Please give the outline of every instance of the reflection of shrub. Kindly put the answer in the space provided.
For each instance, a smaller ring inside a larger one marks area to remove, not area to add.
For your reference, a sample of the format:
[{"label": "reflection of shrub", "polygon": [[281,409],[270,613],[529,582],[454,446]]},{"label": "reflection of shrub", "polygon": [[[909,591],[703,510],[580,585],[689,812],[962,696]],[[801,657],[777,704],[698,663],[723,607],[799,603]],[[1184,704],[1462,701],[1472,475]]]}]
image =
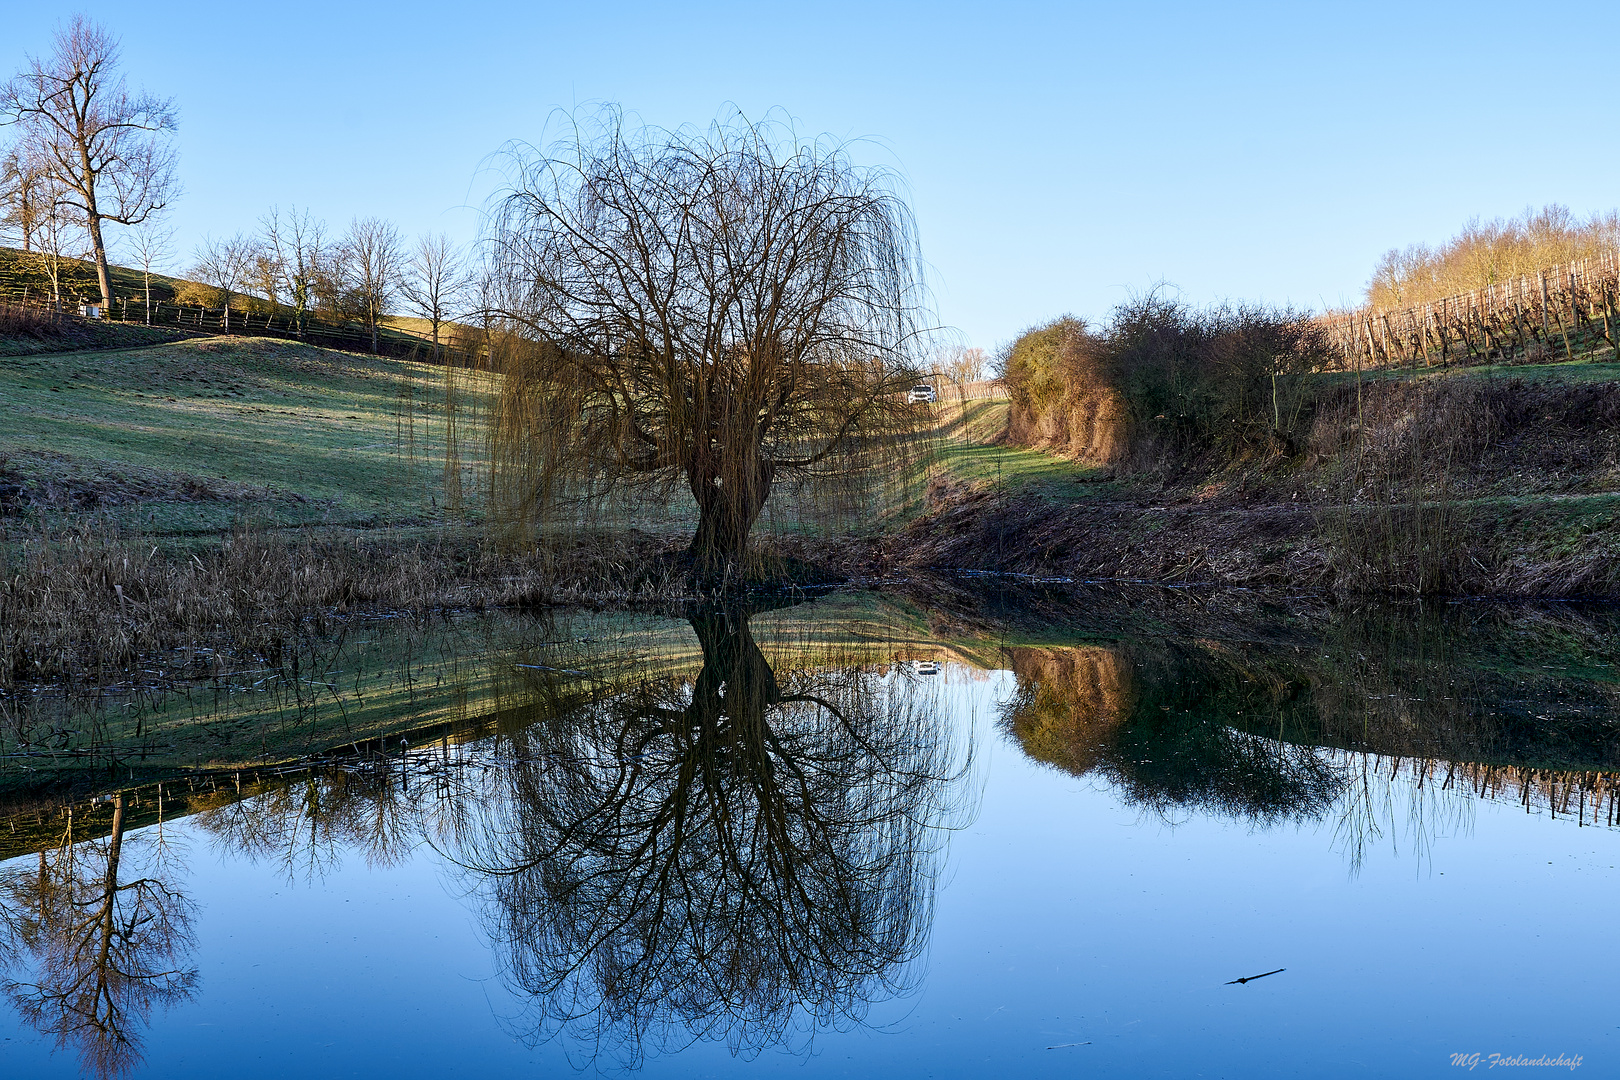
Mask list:
[{"label": "reflection of shrub", "polygon": [[[1019,690],[1003,707],[1001,725],[1031,757],[1077,776],[1094,773],[1115,784],[1131,803],[1164,814],[1187,808],[1264,823],[1318,818],[1330,806],[1342,783],[1336,764],[1313,747],[1285,742],[1276,737],[1294,714],[1309,710],[1300,680],[1271,677],[1215,649],[1167,644],[1065,650],[1013,649],[1008,653]],[[1282,722],[1253,732],[1246,723],[1258,714]]]},{"label": "reflection of shrub", "polygon": [[1327,359],[1327,342],[1300,312],[1254,305],[1223,305],[1198,311],[1154,293],[1120,304],[1099,333],[1068,316],[1026,332],[1002,353],[1001,361],[1012,402],[1011,436],[1015,441],[1047,445],[1098,461],[1127,461],[1141,467],[1215,450],[1230,456],[1297,452],[1309,413],[1304,377]]}]

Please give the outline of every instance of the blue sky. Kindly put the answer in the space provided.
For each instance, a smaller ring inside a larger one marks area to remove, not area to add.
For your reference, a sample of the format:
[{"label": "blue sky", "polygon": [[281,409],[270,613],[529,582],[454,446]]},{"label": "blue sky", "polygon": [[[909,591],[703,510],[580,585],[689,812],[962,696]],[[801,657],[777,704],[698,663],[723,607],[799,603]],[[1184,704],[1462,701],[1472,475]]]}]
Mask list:
[{"label": "blue sky", "polygon": [[46,49],[56,21],[79,9],[120,34],[132,80],[179,99],[184,193],[174,213],[184,253],[205,235],[249,229],[270,204],[309,206],[337,227],[356,214],[381,214],[411,233],[442,229],[470,240],[491,185],[490,156],[509,140],[542,140],[554,111],[609,100],[657,125],[707,121],[732,102],[750,116],[783,109],[803,131],[857,140],[856,159],[897,169],[911,194],[942,320],[986,348],[1061,312],[1096,319],[1127,294],[1165,280],[1194,303],[1234,297],[1317,307],[1357,300],[1378,255],[1391,247],[1446,238],[1472,215],[1494,217],[1556,200],[1583,214],[1619,206],[1620,143],[1605,120],[1615,100],[1612,47],[1620,28],[1620,5],[1362,4],[747,4],[343,3],[46,5],[0,0],[0,66]]}]

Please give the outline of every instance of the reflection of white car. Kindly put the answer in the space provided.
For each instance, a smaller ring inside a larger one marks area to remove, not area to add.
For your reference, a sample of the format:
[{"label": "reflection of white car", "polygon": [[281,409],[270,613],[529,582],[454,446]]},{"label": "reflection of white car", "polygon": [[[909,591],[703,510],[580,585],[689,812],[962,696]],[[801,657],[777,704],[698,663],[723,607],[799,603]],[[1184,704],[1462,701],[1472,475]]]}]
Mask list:
[{"label": "reflection of white car", "polygon": [[925,384],[918,384],[909,391],[907,399],[910,404],[926,403],[933,404],[936,400],[936,392],[932,386]]},{"label": "reflection of white car", "polygon": [[940,667],[938,663],[934,661],[916,661],[914,664],[914,670],[917,675],[924,676],[934,676],[940,674]]}]

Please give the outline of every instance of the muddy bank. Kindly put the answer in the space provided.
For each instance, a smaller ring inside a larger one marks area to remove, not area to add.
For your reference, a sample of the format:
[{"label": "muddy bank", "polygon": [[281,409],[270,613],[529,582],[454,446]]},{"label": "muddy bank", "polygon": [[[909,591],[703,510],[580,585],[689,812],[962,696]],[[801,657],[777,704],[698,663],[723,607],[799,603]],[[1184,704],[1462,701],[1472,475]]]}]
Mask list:
[{"label": "muddy bank", "polygon": [[1583,383],[1468,376],[1418,381],[1338,386],[1320,397],[1301,439],[1258,446],[1243,455],[1142,453],[1137,466],[1069,502],[943,481],[930,491],[930,511],[874,553],[895,568],[985,569],[1047,576],[1207,583],[1269,589],[1320,589],[1351,593],[1620,598],[1620,382]]},{"label": "muddy bank", "polygon": [[1264,589],[1316,589],[1355,594],[1377,593],[1511,597],[1620,599],[1620,540],[1614,529],[1614,504],[1459,504],[1385,508],[1243,501],[1186,494],[1166,505],[1128,496],[1066,506],[1030,496],[1008,496],[989,490],[945,490],[930,514],[874,548],[874,564],[892,569],[970,569],[1078,579],[1197,583]]}]

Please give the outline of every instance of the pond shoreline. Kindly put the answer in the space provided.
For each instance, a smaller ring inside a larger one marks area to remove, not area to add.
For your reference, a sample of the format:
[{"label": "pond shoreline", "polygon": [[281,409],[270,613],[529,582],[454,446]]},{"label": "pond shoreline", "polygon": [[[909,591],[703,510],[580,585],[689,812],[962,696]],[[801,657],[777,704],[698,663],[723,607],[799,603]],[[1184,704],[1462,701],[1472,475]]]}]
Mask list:
[{"label": "pond shoreline", "polygon": [[902,569],[963,570],[1079,580],[1214,585],[1281,592],[1316,591],[1347,600],[1375,596],[1459,598],[1620,600],[1620,539],[1614,528],[1615,495],[1532,500],[1476,499],[1391,508],[1225,496],[1205,490],[1146,490],[1066,504],[1034,495],[947,483],[934,487],[929,512],[898,533],[873,542],[862,570],[869,576]]},{"label": "pond shoreline", "polygon": [[1318,589],[1340,596],[1395,595],[1620,599],[1620,383],[1611,364],[1575,363],[1504,369],[1464,369],[1331,382],[1316,387],[1290,438],[1211,444],[1177,442],[1167,422],[1126,425],[1132,437],[1102,439],[1103,420],[1055,404],[1043,412],[1022,401],[964,411],[957,426],[985,457],[1000,452],[993,480],[984,467],[949,470],[936,478],[926,512],[881,546],[881,555],[898,566],[946,566],[1076,578],[1198,582],[1276,590]]}]

